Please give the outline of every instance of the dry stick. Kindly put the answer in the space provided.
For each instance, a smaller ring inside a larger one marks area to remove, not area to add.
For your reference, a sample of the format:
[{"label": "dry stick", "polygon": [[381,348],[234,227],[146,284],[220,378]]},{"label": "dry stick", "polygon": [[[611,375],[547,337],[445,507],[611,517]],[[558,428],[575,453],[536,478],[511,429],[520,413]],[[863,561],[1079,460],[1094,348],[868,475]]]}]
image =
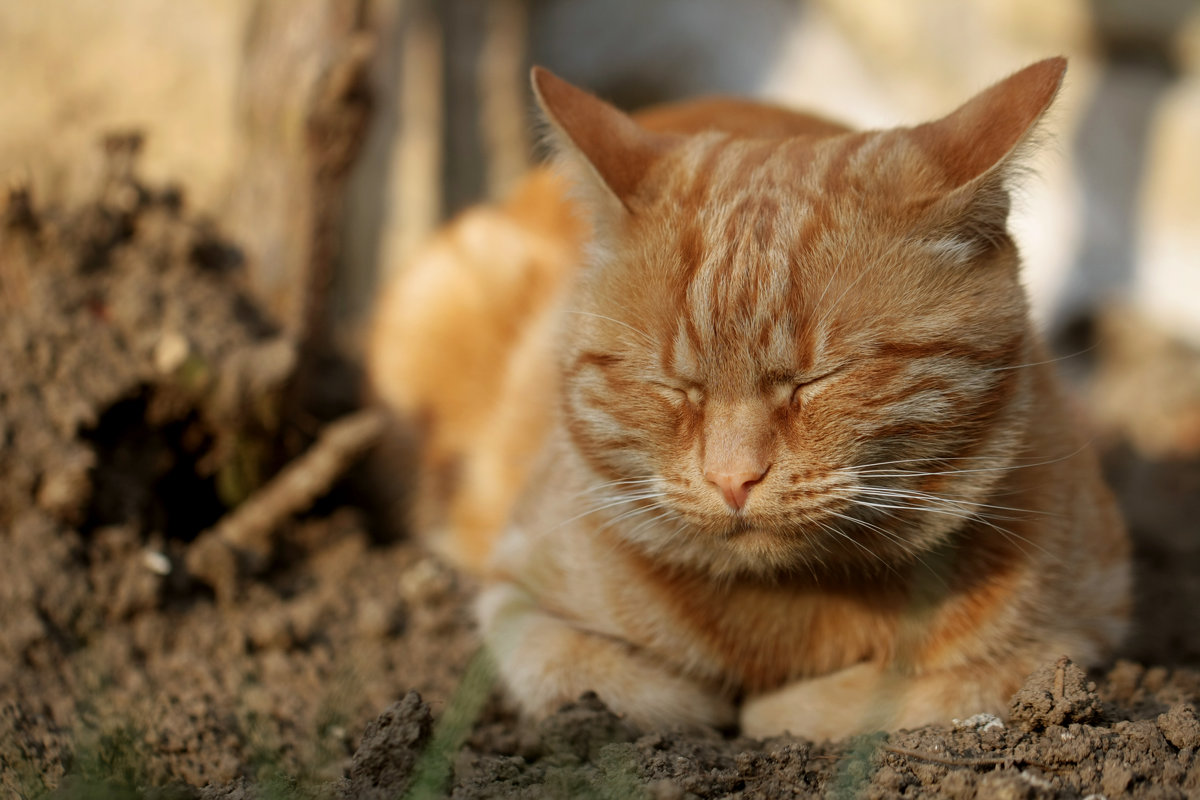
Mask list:
[{"label": "dry stick", "polygon": [[253,573],[264,568],[272,548],[272,536],[276,528],[289,517],[310,507],[312,503],[327,492],[340,475],[377,442],[385,426],[385,416],[379,409],[365,409],[343,417],[327,426],[308,451],[291,462],[272,479],[244,502],[220,520],[217,525],[200,535],[188,550],[187,567],[191,574],[212,586],[221,600],[232,599],[240,566]]},{"label": "dry stick", "polygon": [[1010,766],[1018,763],[1052,772],[1057,771],[1046,765],[1026,759],[1009,757],[959,757],[943,755],[891,745],[885,745],[881,748],[887,752],[946,766],[964,766],[968,767],[991,766]]},{"label": "dry stick", "polygon": [[1060,657],[1056,663],[1053,691],[1053,698],[1056,705],[1065,698],[1065,671],[1069,658],[1065,655]]},{"label": "dry stick", "polygon": [[211,530],[226,543],[242,551],[265,555],[270,552],[270,534],[286,518],[309,507],[315,500],[327,492],[334,481],[372,445],[376,442],[383,429],[384,413],[376,409],[366,409],[343,417],[326,427],[308,451],[290,463],[274,478],[222,520]]}]

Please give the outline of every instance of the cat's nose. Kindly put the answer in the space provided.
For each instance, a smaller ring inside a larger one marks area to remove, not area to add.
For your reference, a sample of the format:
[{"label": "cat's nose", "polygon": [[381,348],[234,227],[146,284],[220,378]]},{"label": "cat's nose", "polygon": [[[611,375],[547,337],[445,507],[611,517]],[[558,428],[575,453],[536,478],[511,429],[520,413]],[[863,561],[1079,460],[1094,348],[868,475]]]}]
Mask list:
[{"label": "cat's nose", "polygon": [[751,488],[760,481],[766,473],[766,469],[745,471],[730,472],[711,470],[705,473],[706,480],[717,488],[728,506],[734,510],[740,510],[746,505]]}]

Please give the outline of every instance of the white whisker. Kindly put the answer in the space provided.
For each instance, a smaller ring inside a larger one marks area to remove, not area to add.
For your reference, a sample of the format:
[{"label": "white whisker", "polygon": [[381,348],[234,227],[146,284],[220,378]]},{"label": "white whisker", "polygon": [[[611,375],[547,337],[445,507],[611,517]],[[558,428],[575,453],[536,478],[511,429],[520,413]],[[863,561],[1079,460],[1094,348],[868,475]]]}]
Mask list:
[{"label": "white whisker", "polygon": [[608,509],[629,503],[664,497],[664,492],[640,492],[627,495],[615,500],[611,500],[598,506],[588,509],[574,516],[560,522],[554,527],[557,528],[591,515]]},{"label": "white whisker", "polygon": [[[893,538],[895,535],[876,525],[854,517],[830,510],[827,513],[851,523],[865,527],[887,538],[902,544],[899,540]],[[886,563],[881,556],[868,547],[847,534],[836,529],[832,530],[845,540],[850,542],[882,563]]]},{"label": "white whisker", "polygon": [[640,479],[632,479],[616,480],[595,484],[576,493],[571,499],[577,500],[591,494],[608,491],[614,489],[626,489],[657,484],[660,479],[656,478],[644,478]]},{"label": "white whisker", "polygon": [[[961,499],[951,496],[935,494],[909,489],[855,484],[843,487],[864,495],[885,498],[893,498],[917,500],[926,500],[961,507],[978,508],[1026,514],[1032,514],[1048,516],[1058,516],[1055,512],[985,503],[967,499]],[[1014,517],[1010,519],[1019,519],[1019,517]],[[1004,518],[997,515],[995,518]]]},{"label": "white whisker", "polygon": [[[668,509],[664,509],[649,519],[639,522],[637,526],[628,531],[628,536],[635,537],[647,528],[672,516],[673,512]],[[682,530],[681,526],[673,535],[678,535]]]},{"label": "white whisker", "polygon": [[928,457],[920,457],[890,460],[854,465],[850,469],[855,470],[874,467],[884,466],[907,463],[930,462],[971,461],[988,460],[994,460],[995,456],[961,456],[957,457],[937,456],[930,456]]},{"label": "white whisker", "polygon": [[654,339],[647,333],[625,322],[606,315],[587,311],[568,309],[565,313],[575,314],[608,321],[624,327],[640,336],[644,342],[653,346],[655,343]]},{"label": "white whisker", "polygon": [[[1020,517],[1010,517],[967,510],[960,506],[968,504],[958,501],[950,501],[923,493],[905,498],[918,501],[950,503],[951,507],[930,505],[918,503],[911,504],[894,501],[890,503],[871,502],[852,495],[847,496],[854,504],[883,511],[892,517],[888,510],[909,511],[946,515],[968,522],[977,522],[990,528],[1011,541],[1024,543],[1043,552],[1047,552],[1041,545],[996,524],[993,520],[1021,521]],[[852,490],[860,487],[848,487]],[[1048,513],[1046,512],[1028,512],[1032,513]]]},{"label": "white whisker", "polygon": [[1057,458],[1026,464],[1012,464],[1003,466],[931,471],[887,470],[856,469],[858,475],[873,477],[918,477],[989,472],[1003,472],[1044,466],[1064,461],[1077,455],[1089,447],[1092,443],[1088,442],[1069,454]]},{"label": "white whisker", "polygon": [[661,508],[656,504],[653,504],[645,506],[641,506],[631,510],[622,513],[614,517],[606,522],[601,526],[601,530],[606,530],[623,521]]},{"label": "white whisker", "polygon": [[1042,365],[1050,364],[1085,355],[1097,348],[1098,344],[1093,344],[1075,352],[1039,361],[1006,366],[989,368],[984,370],[986,372],[993,372],[1006,371]]}]

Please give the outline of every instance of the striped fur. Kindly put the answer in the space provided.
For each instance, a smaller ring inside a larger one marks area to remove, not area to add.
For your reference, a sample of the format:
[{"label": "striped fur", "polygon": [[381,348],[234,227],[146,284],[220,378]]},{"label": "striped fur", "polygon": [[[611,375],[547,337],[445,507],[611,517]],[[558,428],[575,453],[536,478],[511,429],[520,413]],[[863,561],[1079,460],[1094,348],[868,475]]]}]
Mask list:
[{"label": "striped fur", "polygon": [[[834,736],[1003,710],[1025,673],[1065,652],[1085,664],[1106,658],[1123,633],[1129,609],[1128,544],[1116,510],[1029,321],[1016,248],[1006,232],[1007,183],[1062,78],[1065,62],[1053,58],[1016,73],[941,120],[912,128],[857,133],[817,117],[735,100],[698,101],[630,117],[541,70],[533,80],[575,195],[542,172],[499,214],[526,249],[483,246],[447,267],[443,252],[470,235],[471,215],[451,225],[433,251],[402,276],[382,306],[370,360],[378,394],[405,418],[423,421],[425,475],[455,474],[420,500],[435,545],[486,579],[479,620],[510,693],[525,713],[541,715],[588,689],[640,723],[740,724],[748,732]],[[451,386],[397,365],[395,352],[414,348],[437,363],[438,352],[487,353],[487,368]],[[457,315],[464,281],[505,282],[480,311]],[[522,210],[549,201],[556,216]],[[579,208],[582,224],[561,213]]]}]

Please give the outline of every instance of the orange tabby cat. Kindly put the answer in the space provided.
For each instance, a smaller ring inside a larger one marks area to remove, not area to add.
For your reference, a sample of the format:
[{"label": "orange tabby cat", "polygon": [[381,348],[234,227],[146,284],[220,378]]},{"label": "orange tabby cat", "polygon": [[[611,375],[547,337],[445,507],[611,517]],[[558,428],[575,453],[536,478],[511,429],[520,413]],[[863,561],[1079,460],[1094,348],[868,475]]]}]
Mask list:
[{"label": "orange tabby cat", "polygon": [[1118,514],[1028,319],[1016,248],[1007,231],[1008,181],[1061,82],[1066,61],[1052,58],[1015,73],[935,123],[860,133],[812,116],[736,100],[700,100],[631,117],[538,68],[532,78],[570,182],[538,170],[504,207],[471,211],[447,228],[382,299],[369,368],[379,397],[422,432],[421,525],[450,557],[486,576],[479,608],[482,630],[509,693],[527,714],[542,715],[589,689],[639,724],[735,724],[756,737],[786,731],[820,738],[941,721],[985,711],[1002,715],[1025,674],[1063,653],[1087,664],[1106,657],[1124,633],[1130,602],[1128,545]]}]

